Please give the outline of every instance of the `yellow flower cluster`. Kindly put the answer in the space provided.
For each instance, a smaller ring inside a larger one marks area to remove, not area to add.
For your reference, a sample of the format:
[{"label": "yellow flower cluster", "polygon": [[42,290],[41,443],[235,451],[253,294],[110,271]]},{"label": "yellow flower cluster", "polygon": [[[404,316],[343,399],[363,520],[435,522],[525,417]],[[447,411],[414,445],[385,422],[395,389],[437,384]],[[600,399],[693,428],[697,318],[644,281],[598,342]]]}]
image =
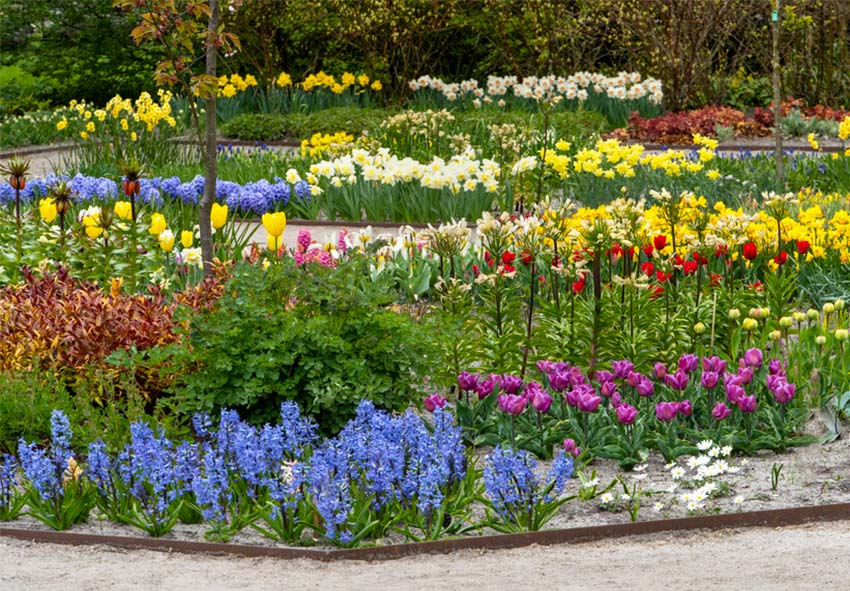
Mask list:
[{"label": "yellow flower cluster", "polygon": [[839,125],[838,130],[838,136],[840,140],[846,141],[850,136],[850,116],[848,116],[843,119]]},{"label": "yellow flower cluster", "polygon": [[[658,153],[646,154],[643,146],[638,144],[622,144],[616,139],[598,140],[593,148],[582,148],[571,156],[565,153],[569,151],[571,146],[566,142],[558,142],[554,151],[547,152],[544,160],[546,165],[564,179],[569,177],[571,173],[585,173],[612,180],[616,177],[629,178],[634,177],[637,169],[641,167],[655,171],[663,171],[666,175],[677,177],[687,173],[697,173],[704,170],[705,164],[714,159],[717,141],[696,134],[693,141],[700,146],[698,150],[699,161],[691,160],[684,151],[674,150],[667,150]],[[720,176],[716,170],[710,170],[705,173],[712,180]]]},{"label": "yellow flower cluster", "polygon": [[161,123],[172,128],[176,126],[176,121],[172,113],[171,102],[172,96],[171,92],[160,89],[157,94],[158,101],[145,91],[134,101],[117,95],[110,100],[103,109],[92,110],[86,102],[71,101],[67,109],[67,113],[56,125],[57,131],[65,130],[70,124],[83,140],[87,140],[100,130],[118,130],[129,136],[131,141],[137,141],[140,132],[153,132]]},{"label": "yellow flower cluster", "polygon": [[218,96],[229,98],[233,96],[238,92],[243,92],[251,87],[255,87],[259,84],[254,76],[249,74],[243,77],[235,73],[229,77],[225,75],[218,78]]},{"label": "yellow flower cluster", "polygon": [[355,147],[353,136],[343,131],[332,134],[315,133],[311,138],[302,140],[301,145],[301,156],[313,158],[332,157],[336,157],[349,152]]},{"label": "yellow flower cluster", "polygon": [[[300,85],[305,92],[308,92],[315,88],[325,88],[329,89],[336,94],[340,94],[351,87],[358,86],[365,89],[367,86],[376,92],[382,90],[382,84],[378,79],[371,82],[367,74],[362,74],[358,76],[348,72],[343,73],[339,81],[332,75],[328,75],[323,70],[315,74],[308,75]],[[278,80],[284,75],[282,73]]]},{"label": "yellow flower cluster", "polygon": [[[709,208],[704,197],[686,193],[677,204],[679,215],[675,228],[676,240],[676,254],[687,256],[694,251],[710,252],[724,247],[733,259],[738,259],[740,247],[747,242],[755,243],[759,252],[777,255],[779,231],[776,218],[758,204],[752,213],[720,202]],[[789,200],[793,205],[788,215],[779,221],[783,246],[790,256],[807,262],[835,256],[843,263],[850,263],[850,195],[826,194],[805,190]],[[640,247],[652,243],[655,236],[664,235],[667,239],[662,255],[673,255],[672,232],[662,203],[647,204],[643,201],[619,199],[611,203],[594,208],[579,208],[570,215],[562,215],[553,210],[545,209],[538,213],[541,219],[555,224],[557,237],[562,249],[578,249],[586,246],[581,239],[583,231],[599,222],[606,223],[613,239],[623,247]]]}]

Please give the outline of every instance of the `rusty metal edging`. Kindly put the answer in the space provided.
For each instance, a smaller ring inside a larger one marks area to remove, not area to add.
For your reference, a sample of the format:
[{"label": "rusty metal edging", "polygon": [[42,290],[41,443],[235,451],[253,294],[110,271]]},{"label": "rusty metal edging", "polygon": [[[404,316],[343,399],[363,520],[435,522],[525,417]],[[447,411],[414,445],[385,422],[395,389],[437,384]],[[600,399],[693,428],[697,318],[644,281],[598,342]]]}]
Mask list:
[{"label": "rusty metal edging", "polygon": [[172,540],[150,538],[22,529],[0,527],[0,535],[25,541],[77,545],[103,545],[128,549],[142,549],[190,554],[226,554],[244,557],[264,557],[284,559],[307,558],[322,561],[347,560],[387,560],[422,554],[441,554],[464,550],[492,550],[517,548],[532,545],[549,545],[585,542],[667,532],[680,532],[745,527],[774,527],[843,520],[850,520],[850,503],[837,504],[668,519],[631,523],[549,530],[525,533],[470,537],[419,543],[410,543],[349,549],[328,549],[281,547]]}]

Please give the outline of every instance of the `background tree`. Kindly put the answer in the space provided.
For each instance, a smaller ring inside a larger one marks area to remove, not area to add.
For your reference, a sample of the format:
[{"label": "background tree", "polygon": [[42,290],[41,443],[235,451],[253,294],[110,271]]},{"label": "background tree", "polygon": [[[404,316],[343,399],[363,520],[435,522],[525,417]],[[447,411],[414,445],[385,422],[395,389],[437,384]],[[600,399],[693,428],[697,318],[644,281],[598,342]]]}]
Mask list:
[{"label": "background tree", "polygon": [[[216,142],[216,98],[218,83],[216,75],[217,51],[231,52],[240,48],[239,39],[233,33],[225,32],[221,22],[221,3],[228,10],[237,11],[241,2],[237,0],[226,1],[212,0],[205,2],[197,0],[114,0],[114,6],[133,12],[139,21],[130,34],[138,45],[144,41],[159,43],[166,57],[158,63],[154,73],[155,82],[160,85],[178,86],[188,100],[193,129],[204,159],[205,177],[204,192],[199,204],[200,245],[206,274],[212,274],[213,249],[210,215],[215,196],[217,147]],[[199,107],[201,100],[205,111],[204,129],[200,126]],[[199,70],[202,62],[205,69]]]}]

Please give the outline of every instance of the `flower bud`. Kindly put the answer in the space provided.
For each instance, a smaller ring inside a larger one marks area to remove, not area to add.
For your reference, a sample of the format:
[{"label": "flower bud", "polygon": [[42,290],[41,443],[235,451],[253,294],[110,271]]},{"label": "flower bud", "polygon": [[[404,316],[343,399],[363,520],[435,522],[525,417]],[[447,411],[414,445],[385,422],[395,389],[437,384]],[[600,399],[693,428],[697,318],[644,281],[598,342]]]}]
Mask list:
[{"label": "flower bud", "polygon": [[771,312],[770,308],[766,307],[762,307],[760,311],[761,318],[766,319],[770,317],[771,316]]},{"label": "flower bud", "polygon": [[841,299],[838,299],[834,302],[835,310],[840,312],[841,311],[845,308],[845,300]]},{"label": "flower bud", "polygon": [[730,319],[735,320],[739,318],[740,318],[741,314],[740,310],[736,308],[732,308],[734,309],[730,309],[728,314]]},{"label": "flower bud", "polygon": [[704,334],[706,331],[706,326],[701,322],[699,322],[694,325],[693,329],[695,334],[700,335]]},{"label": "flower bud", "polygon": [[762,310],[761,308],[751,308],[749,312],[749,317],[753,319],[757,319],[761,318]]},{"label": "flower bud", "polygon": [[806,314],[803,312],[798,311],[793,313],[793,320],[799,323],[802,323],[806,318]]},{"label": "flower bud", "polygon": [[758,323],[755,319],[751,318],[745,318],[742,323],[742,328],[746,331],[750,332],[754,330],[758,327]]},{"label": "flower bud", "polygon": [[834,312],[835,310],[835,306],[832,302],[828,302],[823,305],[823,310],[824,314],[830,314]]},{"label": "flower bud", "polygon": [[848,339],[848,334],[850,334],[847,329],[836,329],[834,333],[836,340],[840,341],[844,341]]},{"label": "flower bud", "polygon": [[788,328],[792,326],[793,322],[792,318],[787,316],[785,317],[780,318],[779,323],[780,327],[784,328]]},{"label": "flower bud", "polygon": [[806,317],[811,321],[815,321],[819,320],[820,316],[820,313],[816,310],[812,308],[810,308],[806,313]]},{"label": "flower bud", "polygon": [[822,335],[820,335],[816,337],[815,341],[817,345],[822,346],[826,344],[826,337]]},{"label": "flower bud", "polygon": [[773,330],[768,334],[768,338],[771,340],[776,341],[780,339],[781,337],[781,332],[778,330]]}]

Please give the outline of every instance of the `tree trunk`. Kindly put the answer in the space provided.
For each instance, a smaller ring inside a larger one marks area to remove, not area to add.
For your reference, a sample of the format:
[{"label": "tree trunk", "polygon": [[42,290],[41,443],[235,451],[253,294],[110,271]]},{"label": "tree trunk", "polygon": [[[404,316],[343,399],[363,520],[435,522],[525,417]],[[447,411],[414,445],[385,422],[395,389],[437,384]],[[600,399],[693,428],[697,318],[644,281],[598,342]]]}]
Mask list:
[{"label": "tree trunk", "polygon": [[[212,264],[214,253],[213,246],[211,220],[211,209],[215,197],[217,173],[216,166],[217,149],[216,134],[216,97],[214,91],[205,101],[205,143],[203,152],[204,156],[205,181],[203,194],[199,204],[199,216],[200,242],[205,275],[209,277],[212,273]],[[210,15],[208,25],[208,37],[206,45],[206,75],[216,78],[216,56],[217,46],[212,42],[212,37],[216,35],[219,23],[219,8],[217,0],[210,0]]]},{"label": "tree trunk", "polygon": [[773,80],[774,124],[776,177],[779,184],[783,183],[784,179],[784,163],[782,134],[780,126],[781,104],[780,69],[779,44],[780,29],[782,14],[782,0],[776,0],[775,7],[775,11],[772,15],[772,58]]}]

